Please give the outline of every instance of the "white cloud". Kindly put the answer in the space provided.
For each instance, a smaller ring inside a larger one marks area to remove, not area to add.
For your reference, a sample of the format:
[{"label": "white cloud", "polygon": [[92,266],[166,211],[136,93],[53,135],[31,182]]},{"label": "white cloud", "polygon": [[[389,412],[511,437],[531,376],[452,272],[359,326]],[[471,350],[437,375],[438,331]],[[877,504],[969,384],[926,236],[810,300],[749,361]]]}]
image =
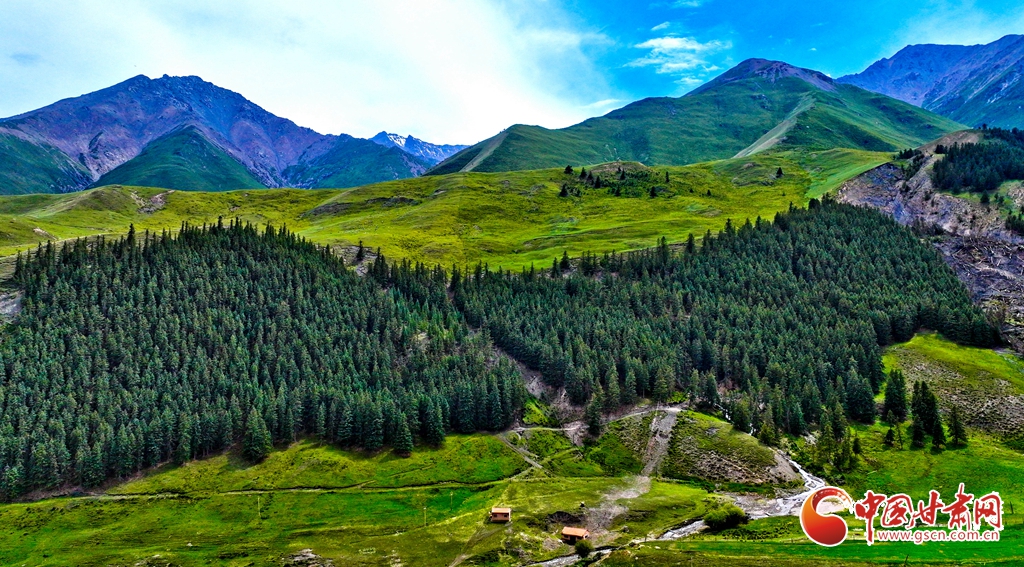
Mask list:
[{"label": "white cloud", "polygon": [[135,75],[195,75],[238,92],[272,112],[325,133],[347,133],[366,137],[384,129],[443,143],[472,143],[519,121],[559,128],[587,118],[586,104],[615,94],[593,62],[592,52],[609,48],[611,40],[544,0],[436,0],[429,3],[412,0],[365,2],[358,0],[262,0],[222,2],[203,0],[129,0],[115,4],[105,0],[71,0],[57,4],[32,0],[5,0],[0,26],[0,116],[16,114],[68,97],[105,87]]},{"label": "white cloud", "polygon": [[638,67],[655,67],[657,73],[664,74],[677,74],[710,65],[705,56],[731,48],[731,42],[716,40],[701,42],[693,38],[670,36],[651,39],[635,45],[635,48],[648,50],[647,55],[629,62],[627,66]]},{"label": "white cloud", "polygon": [[655,31],[660,31],[669,28],[671,25],[671,23],[667,21],[652,27],[650,31],[654,32]]},{"label": "white cloud", "polygon": [[619,105],[628,102],[621,99],[604,99],[583,106],[582,108],[589,110],[595,110],[595,111],[609,108],[613,106]]}]

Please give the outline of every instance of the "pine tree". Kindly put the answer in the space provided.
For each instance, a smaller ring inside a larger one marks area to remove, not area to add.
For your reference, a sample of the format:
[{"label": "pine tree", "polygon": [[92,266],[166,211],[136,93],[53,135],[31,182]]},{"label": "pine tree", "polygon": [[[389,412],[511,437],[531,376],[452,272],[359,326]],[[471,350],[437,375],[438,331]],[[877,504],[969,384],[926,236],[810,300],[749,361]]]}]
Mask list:
[{"label": "pine tree", "polygon": [[963,447],[967,445],[968,439],[966,428],[964,427],[960,413],[957,407],[953,405],[950,418],[950,435],[953,446],[958,447]]},{"label": "pine tree", "polygon": [[911,448],[923,448],[924,446],[926,434],[921,419],[915,417],[912,423],[911,430],[912,435],[911,440]]},{"label": "pine tree", "polygon": [[427,420],[424,438],[430,444],[434,446],[440,446],[444,441],[444,427],[440,408],[435,407],[431,403],[430,409],[427,413]]},{"label": "pine tree", "polygon": [[827,423],[825,423],[815,445],[815,458],[816,464],[820,467],[832,462],[836,447],[836,440],[831,425]]},{"label": "pine tree", "polygon": [[894,447],[896,443],[895,432],[892,424],[890,423],[889,427],[885,435],[884,440],[884,444],[890,447]]},{"label": "pine tree", "polygon": [[251,462],[259,462],[266,458],[272,450],[271,436],[263,418],[254,407],[250,412],[246,422],[245,433],[243,439],[242,448],[243,456]]},{"label": "pine tree", "polygon": [[406,416],[402,414],[398,416],[397,427],[395,439],[393,444],[394,452],[400,456],[407,457],[411,454],[413,447],[413,440]]},{"label": "pine tree", "polygon": [[719,400],[718,387],[717,382],[712,374],[707,374],[704,379],[701,395],[701,400],[706,407],[711,408],[717,407]]},{"label": "pine tree", "polygon": [[888,376],[885,387],[883,413],[891,423],[899,424],[905,421],[907,415],[906,382],[904,376],[901,371],[897,369],[893,369]]},{"label": "pine tree", "polygon": [[946,438],[944,428],[940,417],[937,416],[936,420],[933,422],[932,437],[932,443],[933,449],[937,450],[946,443]]},{"label": "pine tree", "polygon": [[863,423],[874,423],[876,416],[876,408],[870,385],[863,377],[859,376],[854,368],[851,368],[847,376],[847,403],[850,416],[854,419]]},{"label": "pine tree", "polygon": [[592,437],[596,437],[600,436],[602,427],[601,412],[601,406],[602,402],[598,396],[595,396],[587,406],[584,414],[584,418],[588,428],[588,432]]}]

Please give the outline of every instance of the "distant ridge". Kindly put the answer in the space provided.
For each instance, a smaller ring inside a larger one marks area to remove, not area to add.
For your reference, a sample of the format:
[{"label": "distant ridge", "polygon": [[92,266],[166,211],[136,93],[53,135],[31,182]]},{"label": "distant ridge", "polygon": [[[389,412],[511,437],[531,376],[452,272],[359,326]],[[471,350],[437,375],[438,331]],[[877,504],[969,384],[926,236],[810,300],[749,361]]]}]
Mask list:
[{"label": "distant ridge", "polygon": [[751,154],[773,148],[802,148],[816,150],[839,148],[890,151],[900,147],[916,146],[963,127],[955,122],[900,101],[836,82],[822,73],[776,61],[749,59],[681,98],[645,98],[602,116],[559,130],[516,124],[495,136],[459,152],[430,170],[427,174],[444,174],[465,171],[493,172],[556,167],[621,160],[638,161],[648,165],[682,165]]},{"label": "distant ridge", "polygon": [[861,73],[842,77],[838,81],[890,96],[935,112],[971,126],[989,125],[1004,127],[1024,127],[1024,35],[1009,35],[987,45],[962,46],[958,45],[914,45],[906,47],[891,57],[880,60]]},{"label": "distant ridge", "polygon": [[[324,135],[272,114],[240,95],[193,76],[151,79],[141,74],[116,85],[0,121],[0,193],[67,192],[116,181],[123,184],[178,183],[180,189],[199,188],[214,190],[260,187],[344,187],[417,176],[441,158],[431,156],[454,150],[452,146],[437,146],[409,137],[411,149],[343,135]],[[187,132],[186,138],[173,138],[194,152],[167,153],[167,146],[147,151],[149,146],[177,132]]]},{"label": "distant ridge", "polygon": [[402,136],[382,131],[369,140],[387,147],[396,147],[433,165],[434,165],[469,146],[463,145],[438,145],[423,141],[411,136]]}]

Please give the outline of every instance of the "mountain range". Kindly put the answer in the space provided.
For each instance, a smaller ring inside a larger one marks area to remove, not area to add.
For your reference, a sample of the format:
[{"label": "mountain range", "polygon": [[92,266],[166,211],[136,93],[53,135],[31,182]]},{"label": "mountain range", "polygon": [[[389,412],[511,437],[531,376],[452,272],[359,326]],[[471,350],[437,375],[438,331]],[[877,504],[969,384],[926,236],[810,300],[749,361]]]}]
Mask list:
[{"label": "mountain range", "polygon": [[842,148],[887,151],[921,144],[964,126],[953,121],[895,99],[849,85],[837,83],[824,74],[775,61],[749,59],[687,95],[677,98],[648,98],[568,128],[553,130],[537,126],[515,125],[497,135],[460,152],[428,171],[429,175],[471,171],[493,172],[556,167],[568,164],[589,164],[620,160],[636,161],[649,165],[681,165],[747,155],[773,148],[802,148],[816,150]]},{"label": "mountain range", "polygon": [[237,93],[218,87],[197,77],[162,77],[154,80],[141,75],[106,89],[61,101],[34,111],[0,120],[0,193],[63,192],[116,183],[157,186],[179,189],[210,190],[267,187],[345,187],[415,176],[461,147],[432,145],[413,138],[383,134],[388,141],[359,139],[346,135],[324,135],[268,112]]},{"label": "mountain range", "polygon": [[763,59],[749,59],[685,96],[648,98],[561,130],[518,124],[472,146],[439,145],[383,131],[368,140],[345,135],[324,135],[268,112],[239,94],[194,77],[136,77],[111,87],[0,121],[0,194],[65,192],[113,184],[138,185],[205,191],[262,187],[341,188],[431,174],[525,170],[626,160],[651,165],[681,165],[749,155],[768,150],[822,150],[840,148],[885,151],[917,146],[968,125],[1024,126],[1024,36],[1008,36],[987,46],[913,45],[857,74],[834,80],[821,72]]},{"label": "mountain range", "polygon": [[1008,35],[990,44],[969,46],[951,45],[914,45],[906,47],[890,58],[880,60],[863,72],[838,79],[840,83],[854,85],[904,101],[972,126],[1024,127],[1024,35]]}]

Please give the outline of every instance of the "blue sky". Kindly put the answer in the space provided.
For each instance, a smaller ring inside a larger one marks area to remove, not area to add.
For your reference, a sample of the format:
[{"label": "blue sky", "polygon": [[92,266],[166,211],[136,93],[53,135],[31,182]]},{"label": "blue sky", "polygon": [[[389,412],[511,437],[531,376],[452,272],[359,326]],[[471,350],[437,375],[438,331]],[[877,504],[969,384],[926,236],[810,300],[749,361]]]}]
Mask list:
[{"label": "blue sky", "polygon": [[195,75],[240,93],[274,113],[325,133],[347,133],[368,138],[382,129],[442,143],[472,143],[517,122],[560,128],[648,96],[679,96],[748,57],[782,60],[837,76],[857,71],[911,43],[977,44],[990,42],[1009,33],[1024,33],[1024,3],[998,0],[964,2],[820,1],[651,0],[640,2],[601,0],[135,0],[66,0],[59,3],[34,0],[3,0],[0,13],[0,116],[9,116],[117,83],[136,75]]}]

